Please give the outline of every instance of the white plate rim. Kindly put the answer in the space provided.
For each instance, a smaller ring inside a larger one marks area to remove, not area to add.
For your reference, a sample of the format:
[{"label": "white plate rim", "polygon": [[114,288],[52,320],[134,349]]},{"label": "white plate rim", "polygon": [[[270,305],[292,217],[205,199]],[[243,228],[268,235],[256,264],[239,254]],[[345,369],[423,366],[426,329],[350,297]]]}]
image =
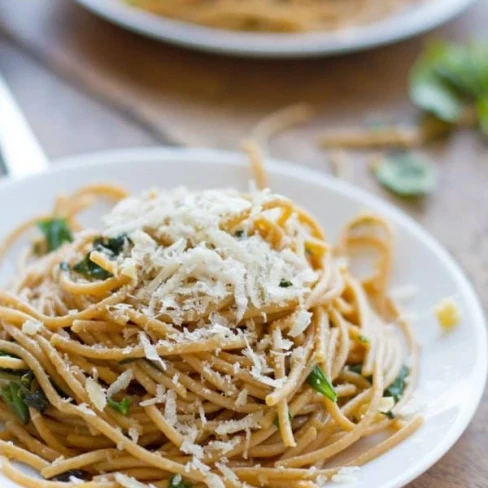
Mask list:
[{"label": "white plate rim", "polygon": [[[473,401],[463,409],[449,433],[428,456],[393,479],[381,488],[400,488],[418,477],[441,459],[456,442],[469,425],[478,407],[485,389],[488,373],[488,342],[487,323],[484,312],[475,290],[463,271],[446,249],[426,230],[412,218],[384,200],[350,183],[335,178],[315,169],[275,159],[271,159],[266,162],[268,168],[286,175],[295,175],[310,181],[320,181],[329,191],[336,192],[347,198],[352,198],[368,206],[379,209],[381,214],[398,222],[416,236],[437,255],[453,276],[467,299],[466,304],[475,320],[474,329],[479,337],[477,343],[477,365]],[[245,159],[244,155],[235,152],[205,148],[150,147],[109,150],[60,158],[45,172],[34,174],[18,180],[5,178],[0,184],[0,192],[26,179],[33,179],[45,175],[51,176],[81,167],[90,167],[102,164],[110,166],[133,161],[146,162],[162,161],[170,163],[192,159],[206,164],[227,165],[242,164]]]},{"label": "white plate rim", "polygon": [[278,34],[235,32],[195,25],[185,22],[158,16],[124,4],[122,0],[74,0],[94,13],[122,27],[155,39],[172,43],[185,47],[224,54],[231,54],[240,56],[290,58],[322,56],[358,51],[396,42],[428,31],[446,22],[459,14],[476,0],[429,0],[404,12],[369,25],[355,27],[340,31],[297,34]]}]

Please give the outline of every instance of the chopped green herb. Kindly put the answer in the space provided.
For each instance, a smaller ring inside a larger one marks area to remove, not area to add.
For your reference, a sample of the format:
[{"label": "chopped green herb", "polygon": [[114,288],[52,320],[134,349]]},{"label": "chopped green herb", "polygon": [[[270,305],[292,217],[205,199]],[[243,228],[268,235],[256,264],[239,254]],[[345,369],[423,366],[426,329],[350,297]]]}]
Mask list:
[{"label": "chopped green herb", "polygon": [[[278,414],[273,421],[273,423],[279,430],[279,419]],[[290,422],[294,421],[293,420],[293,417],[289,412],[288,415]]]},{"label": "chopped green herb", "polygon": [[318,392],[330,400],[334,402],[337,400],[337,395],[331,382],[329,378],[325,375],[320,367],[317,364],[309,375],[307,379],[307,383]]},{"label": "chopped green herb", "polygon": [[283,288],[287,288],[293,286],[293,283],[287,280],[282,279],[279,284],[279,286]]},{"label": "chopped green herb", "polygon": [[390,419],[395,419],[395,414],[391,411],[387,411],[389,412],[382,412],[383,414],[384,415]]},{"label": "chopped green herb", "polygon": [[436,173],[434,168],[428,161],[421,157],[412,153],[402,152],[396,152],[385,156],[375,169],[375,174],[379,182],[388,189],[398,195],[406,197],[425,195],[431,192],[434,188],[436,184]]},{"label": "chopped green herb", "polygon": [[244,235],[244,230],[237,230],[235,233],[235,237],[237,237],[239,239],[243,237]]},{"label": "chopped green herb", "polygon": [[362,344],[367,345],[371,344],[370,343],[370,339],[366,336],[361,334],[357,337],[359,342]]},{"label": "chopped green herb", "polygon": [[104,280],[110,278],[112,274],[99,266],[99,265],[90,260],[90,252],[85,257],[85,258],[73,266],[73,270],[82,275],[86,277],[100,280]]},{"label": "chopped green herb", "polygon": [[488,94],[483,98],[479,99],[476,106],[478,115],[480,128],[484,135],[488,136]]},{"label": "chopped green herb", "polygon": [[124,249],[125,245],[131,242],[127,234],[122,234],[117,237],[98,237],[94,239],[93,244],[93,248],[98,251],[108,253],[113,256],[119,255]]},{"label": "chopped green herb", "polygon": [[130,398],[126,397],[121,401],[119,402],[114,400],[110,398],[107,401],[108,405],[113,409],[124,416],[128,414],[131,403],[131,402]]},{"label": "chopped green herb", "polygon": [[90,474],[86,471],[75,469],[73,470],[67,471],[56,476],[52,478],[51,479],[51,480],[61,482],[65,482],[67,483],[71,481],[71,478],[74,478],[82,480],[88,480]]},{"label": "chopped green herb", "polygon": [[31,371],[29,371],[22,375],[22,376],[20,380],[20,384],[23,389],[29,390],[31,389],[32,383],[35,377],[34,373]]},{"label": "chopped green herb", "polygon": [[57,249],[66,242],[72,242],[73,238],[71,231],[69,228],[67,220],[62,218],[53,218],[41,221],[37,224],[45,239],[47,252],[53,251]]},{"label": "chopped green herb", "polygon": [[30,420],[30,416],[28,408],[22,397],[22,393],[21,386],[17,383],[12,381],[8,385],[3,387],[0,391],[0,394],[3,400],[16,416],[21,420],[23,424],[27,425]]},{"label": "chopped green herb", "polygon": [[0,356],[16,358],[18,358],[19,357],[11,353],[4,351],[5,350],[0,350]]},{"label": "chopped green herb", "polygon": [[37,389],[32,392],[25,393],[23,396],[23,400],[27,406],[35,409],[42,413],[48,408],[50,404],[44,392],[40,389]]},{"label": "chopped green herb", "polygon": [[169,488],[192,488],[193,484],[189,482],[185,482],[181,475],[177,474],[177,475],[172,476],[169,481]]},{"label": "chopped green herb", "polygon": [[406,386],[406,379],[409,374],[409,370],[406,366],[402,366],[397,377],[394,381],[389,387],[384,390],[384,396],[389,397],[393,397],[397,403],[400,399]]}]

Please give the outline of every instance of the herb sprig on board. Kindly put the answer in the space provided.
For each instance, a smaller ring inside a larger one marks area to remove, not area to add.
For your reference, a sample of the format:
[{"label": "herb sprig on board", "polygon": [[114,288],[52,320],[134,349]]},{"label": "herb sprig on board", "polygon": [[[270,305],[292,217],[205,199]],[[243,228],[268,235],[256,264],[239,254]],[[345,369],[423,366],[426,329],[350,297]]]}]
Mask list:
[{"label": "herb sprig on board", "polygon": [[431,192],[435,188],[437,180],[437,174],[433,165],[423,156],[410,152],[403,151],[389,153],[383,157],[374,169],[378,181],[385,187],[396,194],[405,197],[412,197],[425,195]]},{"label": "herb sprig on board", "polygon": [[420,108],[441,120],[454,125],[466,124],[471,119],[476,120],[483,134],[488,135],[488,46],[480,43],[460,44],[438,41],[429,45],[412,70],[410,78],[410,96],[413,102]]}]

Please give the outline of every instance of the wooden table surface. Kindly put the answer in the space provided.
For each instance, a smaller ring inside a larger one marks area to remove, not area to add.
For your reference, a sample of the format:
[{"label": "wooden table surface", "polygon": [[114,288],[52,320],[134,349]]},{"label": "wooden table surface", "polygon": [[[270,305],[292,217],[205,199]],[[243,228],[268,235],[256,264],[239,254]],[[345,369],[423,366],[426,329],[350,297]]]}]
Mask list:
[{"label": "wooden table surface", "polygon": [[[487,38],[488,0],[480,0],[462,16],[427,36],[372,51],[327,59],[283,61],[237,59],[193,52],[158,43],[124,31],[101,20],[66,0],[0,0],[0,67],[46,152],[53,158],[85,152],[124,147],[185,144],[235,149],[261,117],[278,108],[297,102],[311,102],[317,109],[317,115],[309,124],[281,135],[271,145],[271,154],[330,172],[324,154],[315,144],[316,135],[327,128],[361,122],[374,114],[390,114],[395,120],[407,120],[417,113],[408,100],[406,84],[408,70],[428,37],[439,36],[462,40]],[[405,203],[383,191],[370,176],[364,161],[356,161],[351,181],[390,200],[415,218],[440,240],[462,265],[476,286],[486,310],[488,306],[488,147],[474,132],[459,132],[448,141],[428,149],[440,170],[440,186],[434,194],[420,204]],[[450,452],[430,470],[411,484],[409,488],[488,488],[488,398],[486,394],[473,422]]]}]

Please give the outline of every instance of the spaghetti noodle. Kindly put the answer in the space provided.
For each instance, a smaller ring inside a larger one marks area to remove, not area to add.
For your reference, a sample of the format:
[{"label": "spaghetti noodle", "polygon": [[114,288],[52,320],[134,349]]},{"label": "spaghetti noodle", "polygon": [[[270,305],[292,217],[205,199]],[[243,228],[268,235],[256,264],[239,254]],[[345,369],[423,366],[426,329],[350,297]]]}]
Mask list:
[{"label": "spaghetti noodle", "polygon": [[326,30],[335,30],[346,27],[374,22],[397,12],[417,0],[287,0],[283,1],[269,0],[164,0],[131,0],[131,4],[160,15],[197,24],[224,29],[250,31],[299,32]]},{"label": "spaghetti noodle", "polygon": [[[318,487],[390,449],[421,426],[421,418],[405,419],[400,412],[415,386],[417,349],[409,324],[402,319],[387,292],[393,249],[389,225],[376,215],[363,214],[347,224],[336,247],[331,247],[315,219],[290,200],[263,189],[247,193],[219,190],[196,192],[179,189],[169,193],[149,191],[139,197],[129,197],[118,187],[98,185],[84,188],[71,197],[58,198],[52,214],[35,219],[13,231],[1,250],[4,255],[31,223],[39,223],[44,236],[22,260],[17,278],[0,295],[0,417],[6,428],[0,434],[1,472],[26,488],[80,488],[203,487]],[[77,215],[100,195],[120,201],[104,219],[104,231],[82,230]],[[377,255],[373,274],[359,280],[352,272],[355,256],[368,247]],[[381,432],[384,439],[357,457],[347,456],[352,445]],[[18,461],[37,470],[45,481],[26,475],[6,459]],[[327,463],[340,454],[347,455],[341,468],[330,468]],[[254,168],[259,169],[259,155],[254,154]]]}]

